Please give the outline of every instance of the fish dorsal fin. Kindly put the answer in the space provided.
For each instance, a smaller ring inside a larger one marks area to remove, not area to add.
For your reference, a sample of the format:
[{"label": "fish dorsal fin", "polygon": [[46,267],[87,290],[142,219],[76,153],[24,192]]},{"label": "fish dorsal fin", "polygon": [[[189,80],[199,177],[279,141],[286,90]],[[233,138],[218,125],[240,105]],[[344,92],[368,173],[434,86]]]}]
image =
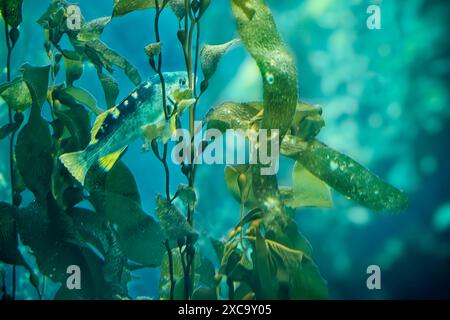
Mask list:
[{"label": "fish dorsal fin", "polygon": [[126,146],[121,149],[108,155],[103,157],[99,159],[99,164],[102,169],[106,172],[110,171],[114,165],[127,148],[127,146]]},{"label": "fish dorsal fin", "polygon": [[89,143],[93,144],[96,143],[96,138],[95,138],[98,132],[102,126],[105,120],[109,113],[109,111],[106,111],[97,116],[97,118],[96,118],[91,131],[91,142]]}]

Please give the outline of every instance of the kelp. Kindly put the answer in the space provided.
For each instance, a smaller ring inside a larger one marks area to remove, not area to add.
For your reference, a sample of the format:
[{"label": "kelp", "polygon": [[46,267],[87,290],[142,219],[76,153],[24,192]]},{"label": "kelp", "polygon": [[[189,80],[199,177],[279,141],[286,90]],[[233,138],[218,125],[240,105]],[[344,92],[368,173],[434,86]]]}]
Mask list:
[{"label": "kelp", "polygon": [[[294,209],[312,206],[327,208],[332,206],[331,190],[335,190],[352,200],[374,211],[403,211],[408,204],[405,193],[388,184],[352,159],[327,146],[316,138],[325,125],[321,108],[300,102],[296,66],[278,31],[270,9],[263,0],[230,0],[240,38],[221,44],[207,44],[201,48],[199,39],[201,19],[211,4],[209,0],[114,1],[111,15],[87,21],[81,16],[80,30],[70,30],[67,25],[68,1],[58,0],[52,2],[38,21],[45,32],[44,48],[49,62],[44,66],[23,65],[17,78],[0,85],[0,96],[14,115],[0,130],[0,139],[11,137],[13,204],[0,203],[0,261],[23,267],[30,273],[30,281],[41,296],[41,277],[45,276],[61,285],[54,299],[129,299],[128,286],[134,269],[160,267],[159,299],[324,299],[328,297],[327,285],[313,259],[313,248],[300,231],[292,213]],[[129,62],[100,39],[111,20],[139,10],[152,9],[156,11],[154,24],[155,39],[142,50],[164,87],[165,81],[162,71],[164,45],[159,32],[159,18],[165,8],[170,8],[178,19],[179,29],[177,34],[189,77],[189,90],[175,92],[170,106],[163,103],[166,118],[173,117],[176,127],[181,128],[184,109],[189,109],[189,130],[194,133],[195,110],[219,67],[221,58],[236,42],[241,42],[258,65],[262,77],[263,101],[242,103],[226,102],[212,108],[205,117],[206,128],[220,130],[239,129],[257,132],[261,129],[280,130],[272,139],[279,139],[281,155],[295,160],[291,186],[278,186],[277,175],[261,176],[259,163],[225,167],[224,177],[227,187],[240,206],[237,223],[225,239],[210,239],[219,263],[216,267],[202,251],[197,241],[204,235],[195,229],[194,219],[198,198],[203,193],[195,187],[196,165],[183,163],[180,169],[187,180],[172,193],[167,155],[170,151],[167,143],[155,139],[145,142],[164,167],[166,194],[156,196],[155,218],[143,209],[136,179],[124,162],[120,161],[107,173],[95,165],[88,172],[85,185],[81,186],[67,171],[58,159],[61,154],[83,150],[90,141],[91,122],[96,115],[116,104],[120,87],[114,77],[115,69],[121,69],[134,85],[141,83],[140,72]],[[9,52],[19,36],[18,26],[22,18],[22,1],[0,1],[0,9],[9,33]],[[105,105],[101,105],[88,89],[78,85],[87,64],[93,65],[104,92]],[[81,290],[70,290],[65,286],[69,265],[78,265],[83,271]],[[29,266],[20,244],[30,247],[39,272]],[[20,193],[30,190],[34,199],[28,206],[21,206]],[[69,38],[68,48],[61,47],[63,35]],[[197,69],[202,71],[203,79],[197,83]],[[64,81],[58,82],[58,74],[64,70]]]}]

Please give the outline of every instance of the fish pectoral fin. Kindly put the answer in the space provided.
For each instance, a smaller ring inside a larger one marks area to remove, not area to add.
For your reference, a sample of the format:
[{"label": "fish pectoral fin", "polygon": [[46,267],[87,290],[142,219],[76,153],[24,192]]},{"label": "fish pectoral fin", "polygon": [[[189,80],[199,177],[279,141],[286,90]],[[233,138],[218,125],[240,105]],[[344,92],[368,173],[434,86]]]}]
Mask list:
[{"label": "fish pectoral fin", "polygon": [[165,124],[164,120],[154,124],[149,124],[141,127],[143,136],[146,142],[150,142],[158,137],[160,132],[163,130]]},{"label": "fish pectoral fin", "polygon": [[121,149],[108,155],[103,157],[99,159],[99,166],[106,172],[110,171],[114,165],[118,160],[120,157],[126,150],[128,146],[126,146]]},{"label": "fish pectoral fin", "polygon": [[176,118],[177,117],[173,116],[167,121],[165,121],[163,128],[161,132],[161,139],[165,145],[171,138],[176,130]]},{"label": "fish pectoral fin", "polygon": [[144,138],[145,142],[150,142],[155,139],[159,137],[165,144],[169,141],[176,129],[176,119],[173,115],[168,121],[164,120],[153,124],[146,125],[141,128]]}]

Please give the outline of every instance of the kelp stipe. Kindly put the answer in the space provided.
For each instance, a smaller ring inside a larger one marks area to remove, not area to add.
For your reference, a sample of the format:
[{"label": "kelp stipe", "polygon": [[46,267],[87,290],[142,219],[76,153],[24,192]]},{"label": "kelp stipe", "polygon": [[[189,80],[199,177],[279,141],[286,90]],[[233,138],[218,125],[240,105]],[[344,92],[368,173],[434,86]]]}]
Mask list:
[{"label": "kelp stipe", "polygon": [[[408,203],[404,193],[389,185],[350,158],[328,147],[315,138],[324,125],[321,109],[299,102],[296,66],[278,32],[271,12],[263,0],[230,0],[240,37],[224,44],[200,46],[202,18],[212,3],[208,0],[115,1],[111,16],[81,22],[79,31],[68,28],[67,19],[68,1],[54,0],[38,21],[47,36],[44,45],[49,62],[47,66],[22,65],[17,78],[11,81],[7,64],[8,80],[0,86],[0,95],[10,109],[10,122],[1,128],[1,138],[10,137],[11,147],[12,203],[0,203],[0,260],[7,264],[24,266],[30,272],[30,281],[40,296],[46,299],[129,299],[128,285],[135,269],[160,267],[159,299],[323,299],[328,297],[328,288],[314,261],[311,245],[300,232],[290,212],[294,209],[307,206],[332,207],[330,187],[362,205],[376,211],[403,211]],[[281,155],[295,159],[292,186],[279,186],[276,176],[260,175],[260,165],[227,166],[224,175],[230,193],[240,204],[239,220],[224,242],[210,238],[221,265],[216,266],[199,250],[198,239],[205,236],[195,229],[197,198],[204,191],[195,187],[197,165],[184,163],[179,168],[187,180],[175,190],[170,189],[172,167],[168,164],[171,145],[156,136],[154,126],[144,130],[145,147],[160,161],[165,175],[164,195],[156,195],[155,219],[144,211],[135,178],[124,162],[118,161],[108,173],[96,164],[88,171],[83,185],[77,182],[59,160],[61,155],[82,150],[89,144],[92,118],[116,105],[120,87],[113,76],[114,67],[122,70],[136,87],[142,80],[138,70],[101,40],[102,32],[112,20],[148,7],[154,10],[154,40],[142,50],[161,85],[161,106],[165,120],[180,129],[183,117],[188,117],[189,131],[193,137],[197,108],[205,91],[214,84],[212,80],[222,56],[235,44],[242,42],[257,64],[263,79],[264,101],[244,103],[227,102],[211,109],[204,120],[207,127],[224,131],[228,129],[280,129]],[[160,15],[170,9],[178,17],[180,52],[188,77],[188,90],[178,90],[168,98],[167,79],[163,71],[164,47],[160,32]],[[22,1],[3,1],[1,8],[7,34],[8,60],[19,34],[17,28],[21,21]],[[94,66],[105,96],[106,106],[99,106],[91,93],[77,85],[87,63]],[[77,264],[83,271],[81,290],[71,291],[65,286],[68,266]],[[29,266],[18,247],[18,235],[24,245],[32,248],[38,271]],[[54,298],[45,293],[46,278],[62,284]],[[31,190],[35,200],[28,206],[21,206],[20,192]],[[70,40],[71,48],[62,48],[61,40],[64,35]],[[65,70],[65,82],[57,83],[57,74]],[[92,210],[81,206],[81,201],[89,201]],[[45,119],[43,109],[48,107],[50,118]],[[198,82],[199,68],[204,75]],[[19,135],[14,149],[15,132]]]}]

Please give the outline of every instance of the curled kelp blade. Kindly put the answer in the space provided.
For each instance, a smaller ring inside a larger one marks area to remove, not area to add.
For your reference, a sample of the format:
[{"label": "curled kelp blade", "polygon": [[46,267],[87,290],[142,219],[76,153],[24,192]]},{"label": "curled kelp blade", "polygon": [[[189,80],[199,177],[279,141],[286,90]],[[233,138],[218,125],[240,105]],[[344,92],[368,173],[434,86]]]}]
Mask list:
[{"label": "curled kelp blade", "polygon": [[[315,176],[343,195],[374,211],[400,212],[406,209],[408,205],[407,195],[402,191],[389,184],[360,164],[349,157],[327,146],[314,138],[313,134],[317,132],[317,126],[311,126],[312,131],[306,133],[308,140],[303,139],[304,135],[297,135],[287,134],[283,139],[281,145],[281,155],[294,159]],[[262,109],[262,103],[244,103],[226,102],[211,110],[205,118],[208,128],[214,128],[223,132],[227,129],[241,129],[245,130],[251,128],[256,130],[260,127],[257,116]],[[297,107],[297,120],[293,122],[292,128],[302,126],[309,117],[312,122],[316,122],[315,118],[320,111],[305,107],[303,103],[299,103]]]},{"label": "curled kelp blade", "polygon": [[405,210],[408,205],[408,198],[406,193],[387,183],[364,167],[349,157],[341,153],[330,148],[321,142],[314,140],[305,150],[297,155],[297,160],[312,173],[332,187],[332,188],[362,205],[374,211],[382,211],[399,212]]}]

